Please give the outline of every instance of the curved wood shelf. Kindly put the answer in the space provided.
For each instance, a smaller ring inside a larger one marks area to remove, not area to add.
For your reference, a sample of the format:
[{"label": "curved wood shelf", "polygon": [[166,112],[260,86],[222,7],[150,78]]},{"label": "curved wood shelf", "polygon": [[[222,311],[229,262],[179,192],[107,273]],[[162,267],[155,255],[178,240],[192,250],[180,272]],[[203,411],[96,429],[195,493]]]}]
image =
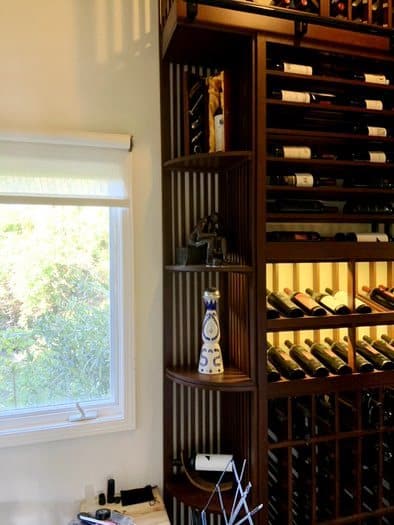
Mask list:
[{"label": "curved wood shelf", "polygon": [[362,223],[392,223],[394,220],[394,214],[358,214],[330,213],[284,213],[281,212],[277,213],[267,213],[267,222],[272,223],[351,223],[355,224]]},{"label": "curved wood shelf", "polygon": [[320,241],[266,242],[265,255],[267,262],[317,262],[366,261],[385,261],[394,260],[394,243],[390,242],[354,242],[324,241]]},{"label": "curved wood shelf", "polygon": [[325,316],[317,317],[307,316],[299,318],[288,318],[282,317],[277,319],[267,320],[267,330],[273,332],[307,330],[313,329],[315,330],[333,328],[355,328],[361,326],[366,326],[389,325],[394,323],[394,311],[389,311],[385,312],[374,312],[367,314],[360,314],[354,313],[346,315],[333,315],[329,314]]},{"label": "curved wood shelf", "polygon": [[[181,474],[175,476],[166,483],[165,488],[168,493],[186,505],[194,509],[203,510],[206,505],[211,493],[206,491],[200,490],[191,484],[185,475]],[[225,507],[229,512],[231,510],[233,499],[233,491],[222,492],[222,496]],[[209,512],[219,514],[221,513],[220,503],[216,493],[208,508]]]},{"label": "curved wood shelf", "polygon": [[267,398],[273,398],[300,395],[316,394],[348,390],[359,390],[367,388],[381,387],[385,385],[392,385],[394,378],[394,371],[375,371],[364,373],[355,373],[341,376],[333,375],[323,378],[315,378],[307,377],[303,379],[293,380],[281,379],[280,381],[267,384]]},{"label": "curved wood shelf", "polygon": [[200,169],[203,170],[208,170],[227,171],[238,167],[252,158],[252,152],[248,150],[242,151],[233,151],[213,153],[206,153],[196,154],[180,157],[164,162],[163,169],[172,170],[183,170],[183,171]]},{"label": "curved wood shelf", "polygon": [[223,374],[208,375],[198,373],[194,368],[188,367],[182,367],[176,368],[170,367],[166,369],[166,377],[176,383],[191,387],[209,390],[236,392],[252,391],[256,390],[256,384],[250,377],[237,368],[225,366],[225,370]]},{"label": "curved wood shelf", "polygon": [[394,110],[387,109],[377,110],[362,108],[363,107],[329,104],[305,103],[292,102],[275,99],[268,98],[266,101],[267,105],[274,106],[274,105],[281,106],[299,108],[311,109],[315,110],[317,109],[327,111],[333,111],[347,113],[358,113],[364,115],[362,116],[368,115],[381,116],[387,118],[394,117]]},{"label": "curved wood shelf", "polygon": [[298,79],[305,83],[328,85],[334,85],[350,87],[354,86],[357,87],[362,87],[368,89],[394,92],[394,85],[389,85],[374,83],[369,83],[362,81],[329,76],[313,75],[303,75],[274,70],[266,70],[267,77],[276,77],[286,79]]},{"label": "curved wood shelf", "polygon": [[217,266],[195,265],[166,265],[165,269],[172,272],[207,272],[230,273],[250,273],[254,270],[251,266],[243,265],[236,265],[238,264],[231,265],[227,264],[225,265]]}]

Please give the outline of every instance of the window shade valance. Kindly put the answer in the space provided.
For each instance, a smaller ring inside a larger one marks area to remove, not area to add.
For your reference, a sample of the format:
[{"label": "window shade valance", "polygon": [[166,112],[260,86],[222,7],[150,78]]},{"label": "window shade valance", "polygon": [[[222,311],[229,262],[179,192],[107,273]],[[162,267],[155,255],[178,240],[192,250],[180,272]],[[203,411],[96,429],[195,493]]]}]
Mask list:
[{"label": "window shade valance", "polygon": [[131,169],[131,135],[88,133],[47,133],[35,133],[27,134],[0,132],[0,203],[15,202],[42,204],[54,203],[115,206],[128,206]]}]

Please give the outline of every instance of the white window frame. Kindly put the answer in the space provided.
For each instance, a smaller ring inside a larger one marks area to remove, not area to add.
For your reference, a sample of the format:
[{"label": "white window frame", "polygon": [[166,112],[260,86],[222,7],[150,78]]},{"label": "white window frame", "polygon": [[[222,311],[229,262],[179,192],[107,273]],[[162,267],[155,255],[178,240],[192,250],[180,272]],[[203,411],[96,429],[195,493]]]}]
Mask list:
[{"label": "white window frame", "polygon": [[[61,145],[67,148],[86,146],[86,159],[95,154],[94,162],[100,161],[100,148],[120,150],[119,163],[127,188],[127,194],[122,196],[121,205],[110,208],[110,245],[111,319],[116,320],[111,325],[112,362],[111,370],[114,374],[111,378],[115,389],[114,398],[111,402],[89,403],[81,403],[84,413],[97,412],[96,418],[70,421],[69,417],[80,413],[75,406],[66,405],[45,409],[37,409],[0,415],[0,448],[5,447],[68,439],[105,433],[135,429],[135,366],[134,343],[134,286],[131,193],[131,145],[130,135],[87,133],[35,133],[29,135],[11,132],[0,132],[0,142],[15,143],[45,144],[51,151],[51,144]],[[31,197],[10,195],[2,193],[0,188],[0,202],[31,202]],[[99,199],[79,196],[68,202],[89,205],[97,205],[97,200],[101,200],[106,206],[101,195]],[[36,196],[41,204],[55,201],[60,204],[67,203],[67,199],[45,196]],[[0,179],[1,177],[1,157],[0,153]]]}]

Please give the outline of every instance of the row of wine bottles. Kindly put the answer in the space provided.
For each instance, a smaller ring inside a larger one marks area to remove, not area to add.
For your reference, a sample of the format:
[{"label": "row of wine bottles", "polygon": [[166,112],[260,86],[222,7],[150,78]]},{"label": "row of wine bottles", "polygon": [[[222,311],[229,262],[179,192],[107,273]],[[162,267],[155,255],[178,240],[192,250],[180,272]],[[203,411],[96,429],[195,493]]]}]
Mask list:
[{"label": "row of wine bottles", "polygon": [[[307,337],[304,342],[306,346],[288,340],[284,343],[286,347],[276,346],[267,341],[267,375],[270,382],[278,381],[283,377],[291,380],[302,379],[307,375],[314,377],[327,377],[329,373],[337,375],[352,374],[352,369],[349,365],[349,354],[350,350],[348,344],[349,340],[346,335],[343,342],[326,337],[323,342],[314,342]],[[380,339],[374,340],[365,334],[362,339],[356,341],[355,348],[355,368],[357,372],[364,373],[375,370],[394,370],[394,340],[383,334]]]},{"label": "row of wine bottles", "polygon": [[[285,89],[275,86],[269,90],[269,98],[293,103],[306,104],[316,104],[326,106],[333,105],[355,107],[371,110],[379,111],[386,110],[391,110],[393,105],[391,98],[381,96],[380,98],[366,98],[353,93],[346,95],[344,93],[315,91],[311,90],[307,91],[297,91],[293,89]],[[357,129],[356,132],[368,134],[368,129]]]},{"label": "row of wine bottles", "polygon": [[[290,318],[299,318],[305,315],[312,316],[326,316],[328,313],[336,315],[347,315],[353,312],[367,314],[372,312],[372,307],[356,297],[354,301],[354,311],[350,305],[350,300],[347,293],[341,290],[335,291],[327,287],[324,292],[318,292],[314,291],[310,288],[306,288],[305,293],[301,291],[294,291],[288,288],[284,288],[284,292],[266,290],[267,308],[267,319],[274,319],[283,316]],[[394,289],[381,285],[372,288],[365,285],[362,288],[362,295],[372,303],[384,307],[390,310],[394,310]]]},{"label": "row of wine bottles", "polygon": [[364,174],[364,177],[354,176],[350,176],[342,179],[330,176],[315,174],[308,172],[294,172],[290,173],[269,175],[269,183],[274,186],[291,186],[307,188],[312,187],[333,187],[358,188],[371,188],[394,189],[394,179],[389,175],[379,175],[375,174],[372,176]]},{"label": "row of wine bottles", "polygon": [[393,238],[384,233],[369,233],[347,232],[338,232],[332,237],[321,236],[319,232],[314,231],[286,230],[274,230],[267,233],[267,241],[274,241],[284,242],[293,241],[328,241],[351,242],[392,242]]},{"label": "row of wine bottles", "polygon": [[355,151],[349,151],[346,149],[339,151],[332,152],[317,150],[309,146],[279,145],[275,144],[268,147],[268,155],[277,158],[300,160],[325,160],[348,161],[358,162],[383,163],[394,163],[394,151],[376,150],[368,149],[366,148]]},{"label": "row of wine bottles", "polygon": [[295,63],[280,59],[276,57],[269,57],[267,63],[268,70],[281,71],[287,74],[295,75],[314,76],[314,75],[335,77],[355,80],[369,84],[390,85],[392,80],[386,71],[383,73],[379,71],[368,72],[355,69],[354,64],[349,66],[347,69],[343,67],[343,63],[341,63],[333,56],[330,62],[320,60],[319,56],[312,64],[304,63]]},{"label": "row of wine bottles", "polygon": [[375,430],[384,429],[388,431],[394,430],[394,389],[387,388],[383,392],[381,397],[375,390],[365,390],[358,394],[343,392],[336,394],[319,394],[314,396],[313,403],[311,397],[295,397],[291,399],[291,414],[289,411],[286,399],[275,399],[270,401],[268,422],[270,443],[276,443],[301,440],[308,441],[313,437],[327,436],[337,433],[351,432],[361,428],[365,430]]},{"label": "row of wine bottles", "polygon": [[329,205],[319,200],[307,199],[285,199],[269,200],[267,203],[267,211],[270,213],[291,213],[334,214],[340,213],[347,214],[371,214],[390,215],[394,213],[394,203],[390,200],[384,199],[368,200],[364,197],[363,199],[347,201],[340,205]]},{"label": "row of wine bottles", "polygon": [[[304,446],[292,448],[290,456],[286,450],[270,450],[268,455],[269,513],[269,522],[275,524],[282,524],[288,522],[288,496],[290,488],[291,523],[310,524],[315,522],[312,518],[314,510],[317,522],[334,519],[337,515],[346,516],[355,512],[359,502],[362,511],[370,512],[380,507],[387,507],[393,504],[393,475],[394,469],[391,438],[384,439],[381,444],[375,437],[363,439],[361,454],[357,456],[357,443],[353,441],[340,441],[336,452],[334,444],[322,442],[312,447]],[[378,522],[385,525],[392,523],[389,518]],[[383,461],[379,463],[380,453]]]},{"label": "row of wine bottles", "polygon": [[[369,23],[369,8],[367,0],[353,0],[351,4],[351,11],[349,17],[348,4],[347,0],[330,0],[330,10],[329,12],[331,17],[339,18],[356,22]],[[320,14],[320,2],[317,0],[274,0],[274,4],[278,7],[297,10],[311,13]],[[372,0],[371,5],[371,23],[379,26],[388,27],[388,1],[380,0]]]}]

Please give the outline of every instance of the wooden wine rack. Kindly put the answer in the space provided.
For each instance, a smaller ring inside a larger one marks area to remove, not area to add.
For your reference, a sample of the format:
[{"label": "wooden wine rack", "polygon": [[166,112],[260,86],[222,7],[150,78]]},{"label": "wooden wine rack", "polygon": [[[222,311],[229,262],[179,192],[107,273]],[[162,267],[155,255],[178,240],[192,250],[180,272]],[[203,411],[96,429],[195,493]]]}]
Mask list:
[{"label": "wooden wine rack", "polygon": [[[346,29],[344,25],[323,27],[308,21],[308,31],[302,38],[290,20],[277,18],[241,8],[228,0],[199,4],[192,14],[186,1],[161,2],[161,83],[163,180],[164,338],[164,486],[166,505],[173,523],[196,522],[210,495],[189,484],[173,463],[182,450],[186,457],[196,452],[232,453],[237,460],[248,459],[246,478],[252,482],[252,502],[265,504],[255,522],[264,525],[389,525],[394,518],[393,482],[394,426],[392,415],[394,371],[378,371],[293,380],[266,381],[266,340],[282,345],[286,338],[302,343],[307,336],[315,341],[348,336],[352,346],[364,333],[376,337],[385,332],[394,337],[394,311],[376,308],[371,314],[329,315],[317,317],[266,319],[266,288],[344,287],[354,297],[364,283],[374,287],[382,280],[394,286],[394,249],[392,243],[335,242],[332,236],[339,231],[379,231],[392,235],[392,215],[379,211],[354,213],[343,205],[350,200],[394,201],[394,188],[350,188],[345,183],[355,177],[381,176],[394,182],[391,164],[353,161],[341,155],[354,149],[372,148],[394,151],[394,138],[308,129],[306,123],[315,112],[322,121],[370,119],[376,125],[394,129],[394,79],[389,85],[369,84],[338,73],[337,66],[344,72],[359,71],[392,74],[394,63],[391,53],[391,27],[376,31]],[[224,69],[230,80],[230,132],[227,152],[185,155],[185,71],[202,76]],[[229,262],[213,269],[202,264],[176,265],[176,249],[186,245],[197,220],[216,211],[222,216],[228,242]],[[209,285],[220,289],[221,344],[225,371],[219,378],[197,374],[203,314],[202,294]],[[271,185],[271,175],[298,171],[329,175],[339,180],[336,186],[299,187]],[[286,102],[272,98],[272,88],[339,94],[342,102],[329,105]],[[308,146],[320,152],[325,148],[342,153],[336,159],[288,159],[269,155],[271,144]],[[321,201],[339,210],[315,213],[273,211],[271,203],[279,199]],[[322,232],[321,242],[267,242],[267,231],[295,228]],[[298,76],[272,69],[273,58],[301,64],[326,64],[328,72]],[[384,99],[384,110],[367,110],[346,104],[346,97],[355,96]],[[217,499],[210,506],[213,521],[219,521]],[[369,420],[365,399],[378,407]],[[321,3],[321,14],[329,19],[328,4]],[[370,473],[372,481],[368,484],[365,473]]]}]

